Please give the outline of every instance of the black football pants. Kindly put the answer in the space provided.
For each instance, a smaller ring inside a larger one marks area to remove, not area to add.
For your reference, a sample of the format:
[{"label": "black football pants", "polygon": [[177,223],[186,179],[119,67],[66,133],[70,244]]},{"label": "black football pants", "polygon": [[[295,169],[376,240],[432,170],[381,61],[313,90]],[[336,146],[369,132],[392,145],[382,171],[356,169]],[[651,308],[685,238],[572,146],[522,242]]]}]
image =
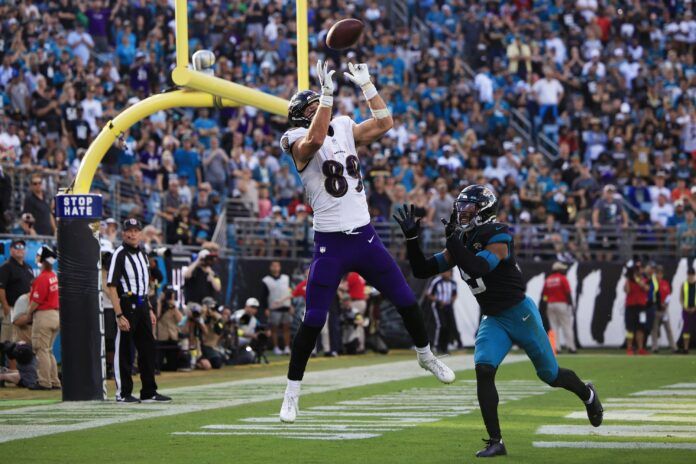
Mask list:
[{"label": "black football pants", "polygon": [[146,300],[133,297],[121,297],[120,306],[130,325],[130,330],[125,332],[118,329],[115,344],[114,375],[116,384],[116,399],[125,398],[132,395],[133,387],[132,375],[133,355],[132,345],[134,344],[138,354],[138,365],[142,386],[140,393],[140,399],[150,398],[155,395],[157,388],[154,372],[155,368],[156,350],[154,336],[150,316],[150,311]]}]

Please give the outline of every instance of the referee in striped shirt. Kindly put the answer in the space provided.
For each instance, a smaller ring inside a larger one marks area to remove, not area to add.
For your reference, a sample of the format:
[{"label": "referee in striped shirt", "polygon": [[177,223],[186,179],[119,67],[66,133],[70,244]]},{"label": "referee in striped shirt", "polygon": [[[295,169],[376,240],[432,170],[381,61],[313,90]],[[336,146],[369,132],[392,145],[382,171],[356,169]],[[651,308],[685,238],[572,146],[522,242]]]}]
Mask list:
[{"label": "referee in striped shirt", "polygon": [[[139,245],[142,226],[138,219],[130,218],[123,222],[123,243],[113,253],[107,278],[107,291],[114,308],[118,329],[115,344],[114,372],[116,385],[116,401],[122,403],[159,402],[170,402],[171,398],[158,394],[155,379],[155,342],[152,328],[156,323],[156,317],[148,298],[149,277],[147,256]],[[131,368],[133,363],[131,346],[134,343],[138,353],[138,364],[142,386],[139,400],[132,395],[133,387]]]},{"label": "referee in striped shirt", "polygon": [[455,319],[454,320],[453,303],[457,295],[457,287],[456,283],[452,278],[452,271],[448,270],[433,279],[428,290],[428,294],[431,304],[433,315],[435,322],[435,332],[434,341],[437,346],[438,352],[445,354],[449,352],[448,349],[449,342],[453,339]]}]

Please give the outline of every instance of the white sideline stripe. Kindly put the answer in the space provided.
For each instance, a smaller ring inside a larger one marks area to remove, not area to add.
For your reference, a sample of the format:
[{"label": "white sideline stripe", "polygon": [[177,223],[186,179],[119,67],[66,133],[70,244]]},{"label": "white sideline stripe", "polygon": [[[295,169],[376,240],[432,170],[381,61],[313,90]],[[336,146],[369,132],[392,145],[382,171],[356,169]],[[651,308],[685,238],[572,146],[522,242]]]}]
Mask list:
[{"label": "white sideline stripe", "polygon": [[[617,421],[629,421],[662,422],[673,422],[696,423],[696,416],[681,416],[666,414],[653,414],[642,412],[624,412],[604,411],[604,420]],[[587,420],[587,415],[583,412],[573,412],[564,417],[571,419],[578,419]]]},{"label": "white sideline stripe", "polygon": [[367,432],[374,431],[393,431],[400,430],[400,428],[379,426],[372,426],[368,427],[360,424],[346,425],[322,425],[319,429],[317,425],[304,425],[290,424],[277,426],[269,425],[257,425],[241,424],[237,425],[229,424],[213,424],[200,427],[207,430],[262,431],[279,431],[300,432],[306,430],[315,433],[320,433],[326,431],[350,431],[354,430]]},{"label": "white sideline stripe", "polygon": [[671,389],[678,388],[687,388],[696,389],[696,383],[676,383],[678,384],[674,384],[666,386],[666,388],[673,388]]},{"label": "white sideline stripe", "polygon": [[693,397],[696,401],[696,390],[686,389],[662,389],[658,390],[648,390],[631,393],[630,396],[655,396],[659,397],[672,396],[684,396]]},{"label": "white sideline stripe", "polygon": [[[372,406],[364,409],[371,411],[377,411],[412,410],[438,411],[453,412],[466,412],[471,411],[472,407],[450,406],[443,405],[439,406],[429,404],[425,405],[411,406],[400,404],[395,404],[391,406],[382,406],[379,402],[378,405]],[[315,411],[350,411],[357,412],[362,409],[348,406],[316,406],[311,409]]]},{"label": "white sideline stripe", "polygon": [[192,432],[173,432],[172,435],[185,436],[229,436],[252,435],[275,436],[298,439],[327,440],[365,439],[372,438],[380,436],[380,434],[358,433],[340,433],[332,434],[310,433],[270,432]]},{"label": "white sideline stripe", "polygon": [[666,425],[643,425],[635,426],[607,425],[597,428],[591,426],[561,425],[546,425],[540,427],[535,433],[545,435],[569,435],[592,436],[619,437],[639,437],[662,438],[674,437],[677,438],[696,438],[696,429],[692,426]]},{"label": "white sideline stripe", "polygon": [[684,398],[645,397],[635,398],[637,397],[631,397],[627,398],[609,398],[605,400],[606,402],[627,403],[639,402],[643,404],[651,402],[662,404],[690,404],[696,406],[696,399]]},{"label": "white sideline stripe", "polygon": [[640,442],[598,442],[582,441],[578,442],[558,441],[541,441],[537,442],[533,442],[533,446],[539,448],[575,448],[588,449],[592,448],[599,449],[668,449],[691,450],[696,450],[696,443],[662,443]]},{"label": "white sideline stripe", "polygon": [[610,408],[613,410],[639,410],[642,412],[654,411],[672,414],[677,414],[696,413],[696,405],[690,405],[676,404],[678,405],[660,403],[654,404],[628,403],[619,403],[607,402],[603,404],[606,409]]},{"label": "white sideline stripe", "polygon": [[[88,429],[139,420],[156,418],[282,399],[286,382],[285,375],[265,378],[242,380],[162,390],[162,393],[173,396],[175,402],[165,405],[152,404],[126,405],[116,405],[112,402],[72,402],[19,408],[0,411],[0,443],[58,433]],[[303,389],[304,394],[320,393],[374,384],[432,376],[432,374],[419,367],[414,356],[413,360],[310,372],[306,374]],[[51,415],[58,413],[69,413],[75,411],[88,411],[89,417],[76,418],[79,422],[72,424],[65,424],[58,420],[53,425],[21,425],[13,422],[19,416],[27,413]],[[461,355],[447,357],[445,361],[454,371],[473,369],[473,357]],[[509,355],[504,363],[520,362],[527,359],[526,355]],[[102,410],[110,412],[113,416],[95,418]]]},{"label": "white sideline stripe", "polygon": [[[391,418],[382,420],[378,419],[367,419],[363,420],[349,419],[317,419],[299,416],[293,426],[305,424],[319,425],[336,423],[337,424],[374,425],[385,425],[414,426],[420,424],[434,422],[439,418]],[[240,422],[251,423],[267,423],[278,424],[279,420],[277,416],[274,415],[269,417],[253,417],[240,419]]]}]

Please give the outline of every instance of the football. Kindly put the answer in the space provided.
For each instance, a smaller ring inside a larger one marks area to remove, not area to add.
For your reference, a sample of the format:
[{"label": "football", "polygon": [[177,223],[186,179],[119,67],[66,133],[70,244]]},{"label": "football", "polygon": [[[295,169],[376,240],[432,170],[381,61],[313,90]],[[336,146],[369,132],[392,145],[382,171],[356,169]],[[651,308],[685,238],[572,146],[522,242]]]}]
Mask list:
[{"label": "football", "polygon": [[356,19],[351,18],[338,21],[330,29],[326,37],[326,43],[329,48],[336,50],[342,50],[353,46],[359,39],[364,28],[363,22]]}]

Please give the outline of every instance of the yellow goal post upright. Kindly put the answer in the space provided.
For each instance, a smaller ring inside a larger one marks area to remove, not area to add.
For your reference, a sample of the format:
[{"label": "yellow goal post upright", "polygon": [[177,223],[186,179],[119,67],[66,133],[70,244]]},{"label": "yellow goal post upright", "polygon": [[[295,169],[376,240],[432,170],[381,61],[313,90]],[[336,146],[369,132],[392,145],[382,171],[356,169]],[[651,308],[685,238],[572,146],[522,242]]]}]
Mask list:
[{"label": "yellow goal post upright", "polygon": [[[56,217],[58,221],[58,235],[61,336],[63,383],[63,401],[106,400],[106,375],[103,310],[100,299],[101,283],[101,262],[98,225],[101,217],[101,197],[89,193],[98,166],[106,153],[116,140],[133,125],[159,111],[180,107],[215,107],[252,106],[264,111],[282,116],[287,116],[288,101],[284,99],[219,78],[191,67],[189,54],[188,13],[186,0],[175,0],[176,50],[176,65],[172,73],[172,79],[178,89],[150,96],[125,109],[112,120],[108,121],[91,144],[81,162],[73,183],[56,197]],[[307,0],[296,0],[298,90],[309,89]]]}]

